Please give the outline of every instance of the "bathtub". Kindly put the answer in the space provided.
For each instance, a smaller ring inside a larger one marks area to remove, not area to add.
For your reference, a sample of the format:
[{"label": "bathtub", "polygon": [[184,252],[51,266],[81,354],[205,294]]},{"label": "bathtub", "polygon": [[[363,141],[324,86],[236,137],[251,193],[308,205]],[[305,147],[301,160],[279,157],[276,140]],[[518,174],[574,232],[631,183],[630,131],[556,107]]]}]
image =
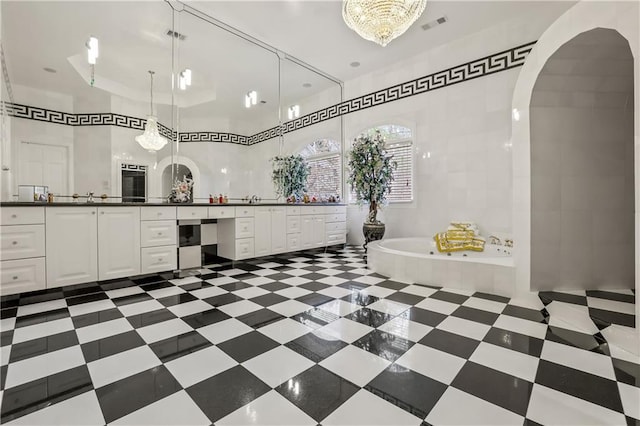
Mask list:
[{"label": "bathtub", "polygon": [[479,291],[510,297],[514,296],[516,292],[514,263],[510,247],[486,244],[484,252],[473,252],[467,251],[448,254],[438,252],[434,241],[429,238],[396,238],[372,242],[367,245],[368,267],[375,272],[399,281],[465,290],[470,292]]}]

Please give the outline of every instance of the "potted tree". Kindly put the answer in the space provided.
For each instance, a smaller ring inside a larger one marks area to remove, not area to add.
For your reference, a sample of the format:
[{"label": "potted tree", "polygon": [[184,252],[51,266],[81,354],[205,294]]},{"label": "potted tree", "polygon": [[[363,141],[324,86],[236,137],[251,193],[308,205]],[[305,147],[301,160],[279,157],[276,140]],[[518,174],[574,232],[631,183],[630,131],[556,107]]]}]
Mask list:
[{"label": "potted tree", "polygon": [[385,224],[377,220],[377,211],[385,204],[387,196],[390,192],[395,170],[397,166],[396,162],[392,161],[392,156],[385,151],[385,140],[378,129],[368,134],[362,134],[355,139],[352,149],[349,153],[348,163],[349,169],[349,176],[348,181],[355,196],[358,204],[369,203],[369,213],[363,225],[363,231],[365,239],[364,249],[370,241],[382,239],[385,232]]},{"label": "potted tree", "polygon": [[309,168],[304,158],[300,155],[292,155],[288,156],[277,156],[272,159],[273,165],[272,174],[272,178],[277,196],[286,198],[293,196],[298,200],[302,199],[303,194],[306,190],[306,183],[309,172]]}]

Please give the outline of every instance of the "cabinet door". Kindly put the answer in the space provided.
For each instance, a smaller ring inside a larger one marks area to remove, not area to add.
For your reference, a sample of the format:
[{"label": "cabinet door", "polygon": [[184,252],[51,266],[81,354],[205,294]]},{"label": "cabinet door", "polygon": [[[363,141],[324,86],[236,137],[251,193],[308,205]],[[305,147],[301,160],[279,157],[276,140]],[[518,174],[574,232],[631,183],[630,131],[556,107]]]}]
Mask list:
[{"label": "cabinet door", "polygon": [[46,209],[46,262],[47,284],[48,288],[94,281],[98,279],[97,209],[96,207],[79,207],[51,207]]},{"label": "cabinet door", "polygon": [[270,255],[271,251],[272,240],[271,235],[271,208],[267,207],[257,207],[254,211],[254,252],[256,257]]},{"label": "cabinet door", "polygon": [[321,247],[325,246],[325,233],[326,235],[325,226],[325,215],[318,215],[313,217],[313,237],[312,241],[313,247]]},{"label": "cabinet door", "polygon": [[271,233],[271,253],[282,253],[287,251],[287,228],[286,230],[287,220],[286,211],[285,207],[271,207],[271,221],[270,225]]},{"label": "cabinet door", "polygon": [[300,233],[300,249],[308,249],[314,247],[313,241],[314,235],[314,216],[305,215],[300,216],[301,220]]},{"label": "cabinet door", "polygon": [[140,207],[100,207],[98,217],[98,238],[99,260],[98,268],[100,280],[104,280],[131,276],[140,274]]}]

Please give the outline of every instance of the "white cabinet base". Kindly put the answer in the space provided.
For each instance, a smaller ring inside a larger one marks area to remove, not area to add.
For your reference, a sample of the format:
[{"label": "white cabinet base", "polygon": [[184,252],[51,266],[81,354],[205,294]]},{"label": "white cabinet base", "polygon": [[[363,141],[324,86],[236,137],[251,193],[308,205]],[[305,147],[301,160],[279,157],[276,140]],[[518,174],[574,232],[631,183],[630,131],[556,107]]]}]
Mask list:
[{"label": "white cabinet base", "polygon": [[7,295],[32,291],[41,290],[46,288],[45,268],[45,257],[4,261],[0,262],[0,291],[2,295]]}]

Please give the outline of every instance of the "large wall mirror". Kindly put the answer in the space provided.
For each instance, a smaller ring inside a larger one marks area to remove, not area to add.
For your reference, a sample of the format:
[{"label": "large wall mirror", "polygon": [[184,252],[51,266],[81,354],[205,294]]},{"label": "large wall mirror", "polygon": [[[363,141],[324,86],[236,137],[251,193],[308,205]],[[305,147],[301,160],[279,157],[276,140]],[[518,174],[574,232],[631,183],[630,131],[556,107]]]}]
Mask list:
[{"label": "large wall mirror", "polygon": [[[10,118],[3,127],[2,150],[3,201],[15,200],[19,185],[47,185],[58,201],[71,201],[70,195],[107,194],[110,201],[140,201],[159,202],[165,200],[176,179],[192,178],[194,202],[206,202],[210,195],[223,194],[236,201],[255,195],[266,201],[276,199],[270,177],[270,159],[279,154],[296,154],[315,141],[329,138],[342,145],[341,119],[317,112],[342,101],[341,82],[282,52],[228,26],[213,17],[180,2],[39,2],[2,1],[2,44],[8,75],[2,82],[2,97]],[[160,150],[148,151],[134,140],[143,133],[145,121],[150,114],[157,117],[160,133],[168,142]],[[99,41],[99,53],[94,66],[87,61],[90,36]]]}]

